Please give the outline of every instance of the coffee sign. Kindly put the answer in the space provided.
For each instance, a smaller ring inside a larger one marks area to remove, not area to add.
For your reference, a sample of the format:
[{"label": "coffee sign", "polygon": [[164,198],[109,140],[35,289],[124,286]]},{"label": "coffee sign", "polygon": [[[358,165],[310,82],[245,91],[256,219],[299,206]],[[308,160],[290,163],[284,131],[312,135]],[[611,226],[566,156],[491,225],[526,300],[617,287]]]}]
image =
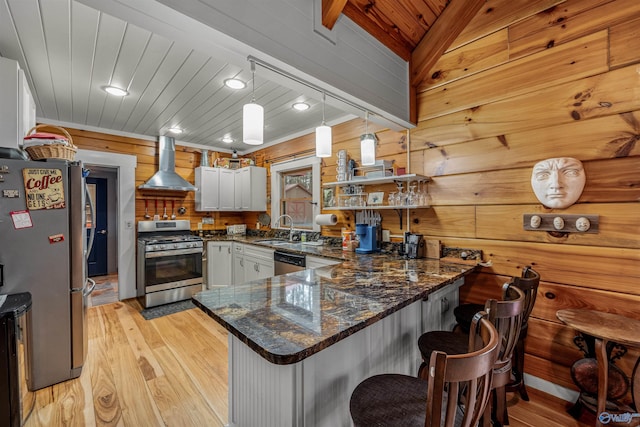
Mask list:
[{"label": "coffee sign", "polygon": [[64,183],[61,169],[30,168],[24,168],[23,175],[27,205],[27,209],[31,210],[48,209],[58,209],[65,208]]}]

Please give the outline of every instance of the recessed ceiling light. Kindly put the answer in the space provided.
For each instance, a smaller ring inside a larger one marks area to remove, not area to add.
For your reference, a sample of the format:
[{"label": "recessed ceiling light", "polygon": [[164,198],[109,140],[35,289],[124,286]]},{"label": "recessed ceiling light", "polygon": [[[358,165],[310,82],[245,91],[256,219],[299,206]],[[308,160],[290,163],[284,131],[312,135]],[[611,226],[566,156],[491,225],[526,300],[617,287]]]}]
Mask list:
[{"label": "recessed ceiling light", "polygon": [[304,111],[309,109],[310,107],[310,105],[304,102],[297,102],[293,104],[292,103],[292,108],[293,108],[299,111]]},{"label": "recessed ceiling light", "polygon": [[222,142],[226,143],[230,143],[234,142],[234,139],[230,137],[227,136],[222,138]]},{"label": "recessed ceiling light", "polygon": [[183,129],[176,127],[172,127],[168,129],[170,133],[179,134],[183,133]]},{"label": "recessed ceiling light", "polygon": [[243,89],[246,87],[246,83],[238,79],[231,78],[225,80],[224,83],[227,87],[238,90],[239,89]]},{"label": "recessed ceiling light", "polygon": [[107,86],[103,88],[106,92],[112,95],[121,97],[125,96],[129,94],[129,92],[123,89],[113,86]]}]

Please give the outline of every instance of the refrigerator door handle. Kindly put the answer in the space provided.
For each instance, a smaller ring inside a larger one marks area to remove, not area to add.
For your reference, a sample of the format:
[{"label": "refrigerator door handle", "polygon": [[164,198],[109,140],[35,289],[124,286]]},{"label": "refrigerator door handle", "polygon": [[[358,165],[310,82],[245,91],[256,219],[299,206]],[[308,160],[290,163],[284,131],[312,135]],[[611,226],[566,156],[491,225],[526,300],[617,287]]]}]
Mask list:
[{"label": "refrigerator door handle", "polygon": [[91,218],[91,224],[89,241],[87,249],[85,255],[85,259],[88,261],[89,256],[93,247],[95,235],[96,222],[95,224],[96,218],[94,204],[90,193],[86,184],[85,185],[85,194],[89,205]]},{"label": "refrigerator door handle", "polygon": [[83,291],[83,297],[86,297],[90,295],[94,290],[96,286],[96,282],[92,279],[91,278],[87,278],[88,283],[89,281],[90,286],[85,288]]}]

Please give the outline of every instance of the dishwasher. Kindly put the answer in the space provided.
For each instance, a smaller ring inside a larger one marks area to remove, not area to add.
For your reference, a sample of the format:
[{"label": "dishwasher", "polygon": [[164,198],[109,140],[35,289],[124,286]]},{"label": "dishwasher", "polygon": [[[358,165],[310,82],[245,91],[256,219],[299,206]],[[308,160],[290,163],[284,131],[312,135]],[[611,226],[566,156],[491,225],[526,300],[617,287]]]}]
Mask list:
[{"label": "dishwasher", "polygon": [[298,271],[306,269],[306,256],[304,255],[294,254],[285,252],[275,251],[274,254],[274,275],[276,276],[284,274]]}]

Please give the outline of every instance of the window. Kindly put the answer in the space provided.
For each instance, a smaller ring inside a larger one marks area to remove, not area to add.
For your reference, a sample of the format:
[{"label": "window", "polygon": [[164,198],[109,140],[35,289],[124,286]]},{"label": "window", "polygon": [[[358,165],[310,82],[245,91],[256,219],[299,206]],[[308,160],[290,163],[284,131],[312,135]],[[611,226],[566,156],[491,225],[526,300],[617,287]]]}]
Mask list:
[{"label": "window", "polygon": [[[309,157],[271,165],[271,201],[272,227],[274,227],[277,220],[280,216],[285,214],[293,217],[293,225],[295,229],[315,231],[320,231],[320,227],[314,223],[314,218],[319,212],[318,204],[320,191],[320,159],[315,157]],[[288,220],[281,220],[280,228],[288,228],[289,224]]]}]

